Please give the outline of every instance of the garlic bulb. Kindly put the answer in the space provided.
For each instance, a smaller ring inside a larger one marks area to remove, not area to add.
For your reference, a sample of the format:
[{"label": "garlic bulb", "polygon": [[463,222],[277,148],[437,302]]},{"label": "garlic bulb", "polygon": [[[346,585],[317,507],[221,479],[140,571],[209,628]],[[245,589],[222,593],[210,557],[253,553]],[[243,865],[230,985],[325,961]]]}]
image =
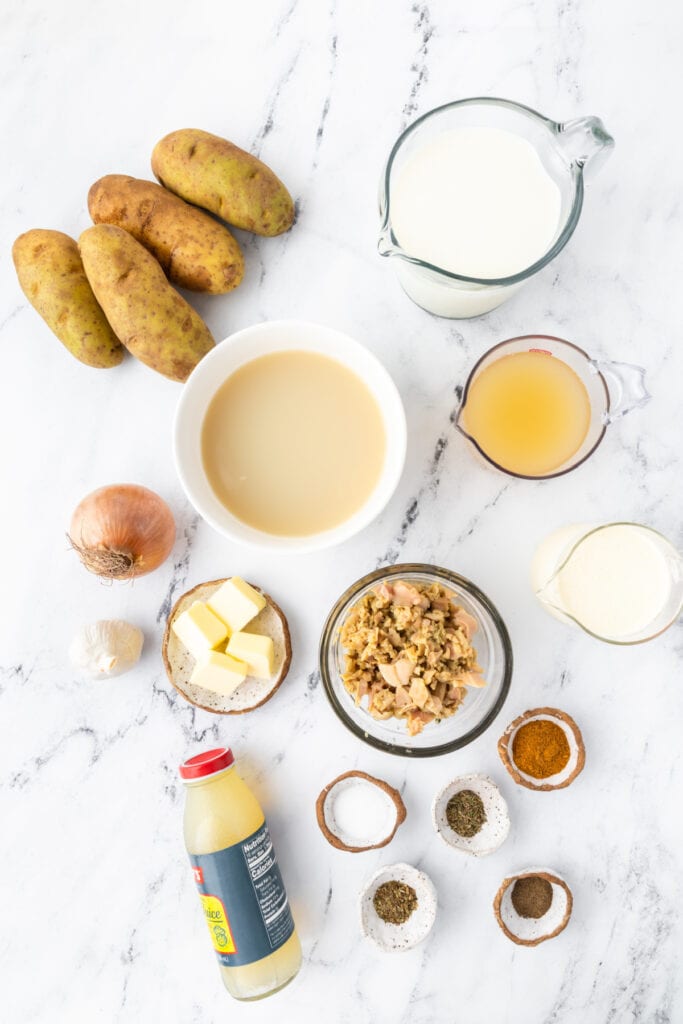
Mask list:
[{"label": "garlic bulb", "polygon": [[93,677],[110,677],[122,674],[134,667],[140,657],[144,639],[143,633],[139,628],[121,620],[99,620],[81,628],[70,646],[69,655],[72,664]]}]

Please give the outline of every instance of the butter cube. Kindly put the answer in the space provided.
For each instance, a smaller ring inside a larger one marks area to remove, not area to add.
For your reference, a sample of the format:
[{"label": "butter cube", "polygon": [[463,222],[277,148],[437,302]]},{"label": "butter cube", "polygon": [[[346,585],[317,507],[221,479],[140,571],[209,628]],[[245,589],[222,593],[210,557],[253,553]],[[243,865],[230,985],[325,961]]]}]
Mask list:
[{"label": "butter cube", "polygon": [[201,655],[196,664],[190,679],[191,683],[202,687],[223,696],[231,696],[247,676],[247,664],[223,653],[212,650]]},{"label": "butter cube", "polygon": [[238,631],[231,636],[226,649],[227,653],[245,662],[248,666],[249,674],[261,679],[270,679],[274,673],[274,645],[271,637]]},{"label": "butter cube", "polygon": [[228,631],[223,623],[203,602],[195,601],[190,607],[174,620],[172,630],[194,657],[197,659],[204,653],[219,646],[228,637]]},{"label": "butter cube", "polygon": [[231,633],[240,630],[254,618],[266,605],[266,599],[260,593],[239,577],[233,577],[225,582],[209,599],[207,603],[211,610],[228,626]]}]

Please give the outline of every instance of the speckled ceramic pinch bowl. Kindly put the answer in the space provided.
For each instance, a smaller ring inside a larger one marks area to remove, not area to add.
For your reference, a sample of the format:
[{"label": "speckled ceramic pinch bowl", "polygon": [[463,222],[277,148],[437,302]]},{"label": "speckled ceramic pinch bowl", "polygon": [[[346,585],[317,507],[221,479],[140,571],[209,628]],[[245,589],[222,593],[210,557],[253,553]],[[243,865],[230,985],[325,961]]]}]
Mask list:
[{"label": "speckled ceramic pinch bowl", "polygon": [[[398,952],[407,950],[417,945],[427,937],[435,921],[437,905],[437,895],[433,883],[425,873],[406,863],[398,863],[380,869],[372,876],[361,892],[360,905],[361,933],[384,952]],[[397,925],[383,921],[376,912],[373,903],[373,898],[379,886],[388,881],[398,881],[410,886],[415,890],[418,902],[416,909],[403,924]]]},{"label": "speckled ceramic pinch bowl", "polygon": [[[510,818],[507,804],[497,785],[489,776],[479,773],[472,773],[459,776],[446,785],[435,797],[432,804],[432,818],[435,830],[441,839],[450,847],[474,856],[484,856],[492,853],[500,847],[508,836],[510,827]],[[459,835],[449,824],[447,818],[447,806],[452,797],[461,790],[471,790],[479,795],[482,801],[486,815],[486,819],[479,832],[470,838]]]}]

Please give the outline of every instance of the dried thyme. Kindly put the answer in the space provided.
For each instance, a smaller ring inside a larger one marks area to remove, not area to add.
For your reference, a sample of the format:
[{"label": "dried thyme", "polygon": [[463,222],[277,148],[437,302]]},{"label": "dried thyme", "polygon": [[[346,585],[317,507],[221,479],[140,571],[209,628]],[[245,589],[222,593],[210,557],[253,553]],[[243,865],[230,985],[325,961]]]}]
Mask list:
[{"label": "dried thyme", "polygon": [[411,886],[395,880],[382,883],[377,889],[373,897],[373,905],[376,912],[382,920],[388,923],[397,925],[404,924],[418,906],[417,894]]},{"label": "dried thyme", "polygon": [[475,791],[466,789],[455,793],[448,802],[446,808],[446,816],[448,824],[457,834],[465,838],[470,838],[476,835],[482,828],[486,820],[486,814],[481,797]]}]

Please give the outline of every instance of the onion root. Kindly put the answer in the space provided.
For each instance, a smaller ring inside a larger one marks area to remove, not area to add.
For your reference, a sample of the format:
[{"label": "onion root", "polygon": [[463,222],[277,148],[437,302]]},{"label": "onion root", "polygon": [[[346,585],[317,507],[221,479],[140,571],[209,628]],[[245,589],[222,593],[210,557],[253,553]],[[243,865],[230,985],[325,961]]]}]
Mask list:
[{"label": "onion root", "polygon": [[67,534],[70,545],[78,555],[82,563],[87,570],[105,579],[114,580],[124,580],[133,579],[136,574],[136,569],[139,559],[129,552],[119,551],[104,547],[92,548],[77,544],[71,536]]}]

